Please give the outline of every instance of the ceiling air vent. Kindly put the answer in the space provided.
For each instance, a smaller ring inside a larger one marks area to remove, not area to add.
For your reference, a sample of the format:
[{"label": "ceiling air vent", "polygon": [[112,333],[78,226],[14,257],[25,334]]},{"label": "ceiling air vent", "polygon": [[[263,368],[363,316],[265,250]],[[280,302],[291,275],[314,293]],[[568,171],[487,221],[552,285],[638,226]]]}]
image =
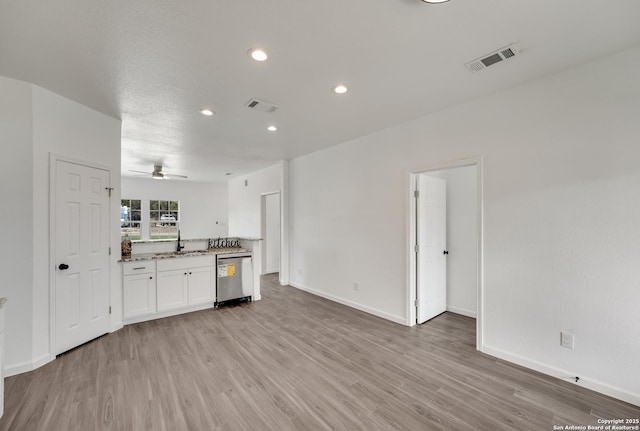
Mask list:
[{"label": "ceiling air vent", "polygon": [[272,103],[257,99],[254,98],[248,101],[245,106],[252,109],[259,111],[268,113],[272,113],[279,109],[279,106]]},{"label": "ceiling air vent", "polygon": [[513,44],[506,47],[500,49],[494,52],[488,54],[470,62],[465,65],[469,71],[473,72],[477,72],[482,70],[497,63],[510,59],[516,56],[520,53],[517,47]]}]

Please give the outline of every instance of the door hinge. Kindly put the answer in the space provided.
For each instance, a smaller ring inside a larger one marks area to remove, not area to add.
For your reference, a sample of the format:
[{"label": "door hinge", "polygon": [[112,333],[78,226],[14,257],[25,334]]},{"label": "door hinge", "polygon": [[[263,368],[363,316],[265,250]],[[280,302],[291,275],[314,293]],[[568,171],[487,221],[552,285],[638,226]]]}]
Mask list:
[{"label": "door hinge", "polygon": [[414,198],[419,198],[419,192],[420,191],[416,190],[414,192]]},{"label": "door hinge", "polygon": [[109,306],[109,314],[113,313],[112,312],[112,308],[113,307]]},{"label": "door hinge", "polygon": [[419,252],[419,246],[417,243],[414,247],[414,252],[417,253]]},{"label": "door hinge", "polygon": [[416,299],[414,301],[414,306],[417,307],[419,306],[419,301],[420,300]]},{"label": "door hinge", "polygon": [[110,198],[111,196],[111,194],[114,189],[115,188],[109,187],[104,188],[107,190],[108,190],[109,196]]},{"label": "door hinge", "polygon": [[109,247],[108,251],[109,257],[111,254],[111,247]]}]

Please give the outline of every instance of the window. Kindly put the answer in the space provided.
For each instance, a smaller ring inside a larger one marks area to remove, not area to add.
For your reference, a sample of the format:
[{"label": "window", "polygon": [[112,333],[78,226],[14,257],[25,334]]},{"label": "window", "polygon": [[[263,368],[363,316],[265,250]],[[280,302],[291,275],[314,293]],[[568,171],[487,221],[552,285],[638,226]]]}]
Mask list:
[{"label": "window", "polygon": [[150,239],[174,239],[178,237],[179,221],[179,201],[150,200]]},{"label": "window", "polygon": [[131,240],[140,240],[141,207],[141,200],[131,199],[121,199],[121,206],[120,214],[121,222],[121,236],[123,239],[126,235]]}]

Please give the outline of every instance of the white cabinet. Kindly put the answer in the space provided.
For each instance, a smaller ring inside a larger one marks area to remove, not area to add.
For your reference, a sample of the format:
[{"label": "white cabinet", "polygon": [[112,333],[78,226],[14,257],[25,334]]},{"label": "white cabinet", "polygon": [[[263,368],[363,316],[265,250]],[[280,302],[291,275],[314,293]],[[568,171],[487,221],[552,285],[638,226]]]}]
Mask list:
[{"label": "white cabinet", "polygon": [[156,268],[154,260],[144,262],[133,262],[123,264],[123,316],[125,320],[131,318],[155,313],[157,311],[156,300]]},{"label": "white cabinet", "polygon": [[126,276],[124,282],[124,319],[157,312],[156,311],[156,281],[153,273],[149,273]]},{"label": "white cabinet", "polygon": [[215,299],[216,285],[215,254],[210,255],[127,262],[123,263],[123,317],[125,323],[133,323],[213,307]]},{"label": "white cabinet", "polygon": [[215,299],[215,255],[162,260],[157,263],[157,299],[158,311],[172,310],[193,305],[212,303]]},{"label": "white cabinet", "polygon": [[215,300],[215,287],[216,279],[215,266],[207,266],[205,267],[194,268],[189,270],[188,281],[188,301],[189,305],[201,304],[209,302],[213,303]]},{"label": "white cabinet", "polygon": [[170,310],[187,306],[188,305],[187,296],[187,280],[188,274],[187,269],[176,269],[178,270],[158,271],[157,288],[157,299],[158,311]]}]

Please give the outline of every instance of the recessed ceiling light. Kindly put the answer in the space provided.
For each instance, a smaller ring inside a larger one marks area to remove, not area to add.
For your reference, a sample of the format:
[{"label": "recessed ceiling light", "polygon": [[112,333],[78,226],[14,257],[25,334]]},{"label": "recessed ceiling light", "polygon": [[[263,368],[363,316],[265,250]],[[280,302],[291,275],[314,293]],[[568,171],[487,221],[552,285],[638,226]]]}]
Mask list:
[{"label": "recessed ceiling light", "polygon": [[253,59],[260,62],[265,61],[268,57],[267,53],[263,50],[261,49],[255,48],[248,51],[249,56]]},{"label": "recessed ceiling light", "polygon": [[347,92],[348,90],[348,88],[344,85],[340,84],[333,87],[333,91],[338,94],[343,94]]},{"label": "recessed ceiling light", "polygon": [[212,110],[208,109],[204,109],[200,111],[203,115],[207,116],[211,116],[215,113]]},{"label": "recessed ceiling light", "polygon": [[274,132],[278,130],[278,128],[274,125],[269,125],[267,128],[268,131]]},{"label": "recessed ceiling light", "polygon": [[428,3],[434,4],[443,3],[448,1],[450,0],[422,0],[423,2]]}]

